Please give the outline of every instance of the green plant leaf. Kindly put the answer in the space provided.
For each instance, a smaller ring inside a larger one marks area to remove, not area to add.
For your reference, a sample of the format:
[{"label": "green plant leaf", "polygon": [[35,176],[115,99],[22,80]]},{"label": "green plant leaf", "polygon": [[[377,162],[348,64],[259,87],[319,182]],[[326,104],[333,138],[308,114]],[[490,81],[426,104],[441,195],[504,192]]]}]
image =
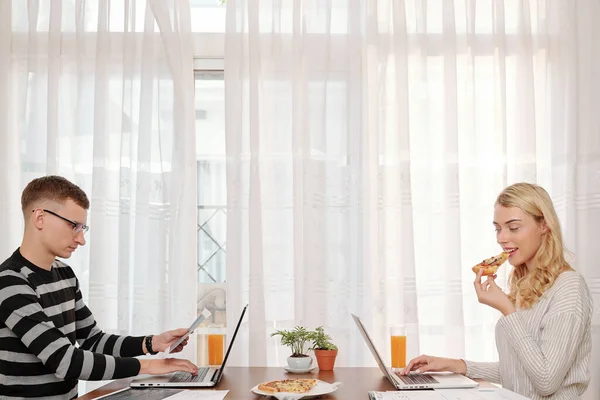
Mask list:
[{"label": "green plant leaf", "polygon": [[324,332],[324,328],[322,326],[315,328],[315,331],[311,332],[310,337],[311,342],[312,340],[312,345],[309,350],[337,350],[337,346],[332,343],[332,338]]},{"label": "green plant leaf", "polygon": [[307,348],[307,344],[310,340],[312,332],[308,331],[305,327],[301,326],[297,326],[292,330],[278,330],[272,333],[270,337],[277,336],[281,336],[281,344],[289,347],[292,353],[291,356],[296,357],[306,355]]}]

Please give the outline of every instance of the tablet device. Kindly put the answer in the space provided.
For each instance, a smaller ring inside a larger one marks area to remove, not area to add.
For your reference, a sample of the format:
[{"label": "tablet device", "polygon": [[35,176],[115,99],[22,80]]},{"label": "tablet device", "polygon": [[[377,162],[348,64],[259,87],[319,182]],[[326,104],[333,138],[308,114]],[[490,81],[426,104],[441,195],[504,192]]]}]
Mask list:
[{"label": "tablet device", "polygon": [[170,353],[186,339],[203,321],[211,315],[211,312],[209,311],[205,308],[202,312],[192,324],[189,328],[187,332],[182,336],[174,343],[169,347],[169,353]]}]

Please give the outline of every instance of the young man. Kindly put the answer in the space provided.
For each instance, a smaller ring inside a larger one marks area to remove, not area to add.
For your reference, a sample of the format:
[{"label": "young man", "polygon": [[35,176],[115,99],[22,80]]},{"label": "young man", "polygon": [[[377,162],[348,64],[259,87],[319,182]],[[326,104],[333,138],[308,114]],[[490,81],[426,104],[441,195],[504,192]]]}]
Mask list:
[{"label": "young man", "polygon": [[[168,331],[156,336],[137,337],[112,335],[102,332],[98,327],[91,312],[84,303],[77,278],[70,267],[56,258],[68,259],[75,250],[86,243],[88,199],[82,189],[62,177],[48,176],[32,180],[23,191],[21,200],[25,226],[22,244],[0,267],[0,398],[18,398],[69,399],[77,397],[77,379],[92,380],[116,379],[143,374],[160,374],[183,370],[196,375],[198,368],[188,360],[174,359],[139,360],[133,357],[163,351],[186,332],[185,328]],[[187,342],[186,339],[174,352],[181,351]]]}]

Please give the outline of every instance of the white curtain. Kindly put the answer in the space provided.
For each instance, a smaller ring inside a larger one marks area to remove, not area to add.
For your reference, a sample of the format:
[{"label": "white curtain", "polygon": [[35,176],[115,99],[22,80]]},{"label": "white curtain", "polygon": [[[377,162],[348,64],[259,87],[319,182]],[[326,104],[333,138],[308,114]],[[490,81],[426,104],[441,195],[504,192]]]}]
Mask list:
[{"label": "white curtain", "polygon": [[[600,15],[598,1],[457,0],[453,1],[313,0],[251,2],[228,0],[225,62],[228,207],[227,251],[229,320],[235,320],[244,302],[249,301],[250,319],[233,361],[243,365],[283,365],[289,351],[268,335],[274,330],[301,324],[313,328],[322,324],[340,348],[337,366],[375,365],[350,317],[351,311],[362,317],[381,352],[389,360],[389,326],[404,323],[409,329],[408,357],[422,353],[484,361],[497,361],[493,329],[500,314],[476,301],[470,266],[499,251],[492,223],[494,199],[506,185],[519,181],[538,182],[550,192],[561,218],[567,245],[576,255],[574,265],[586,278],[598,305],[600,300],[600,247],[594,244],[595,230],[600,223],[600,121],[593,110],[600,101],[600,82],[595,75],[600,67],[599,28],[593,17]],[[594,348],[592,376],[600,376],[600,316],[597,309],[593,319]],[[598,399],[600,384],[593,379],[586,399]],[[500,269],[499,280],[505,287],[509,265]]]},{"label": "white curtain", "polygon": [[[193,61],[189,9],[187,0],[29,1],[0,1],[0,186],[1,254],[4,259],[21,243],[22,223],[19,200],[22,189],[32,178],[48,174],[59,174],[79,184],[90,197],[88,244],[67,261],[78,275],[85,299],[102,329],[111,333],[141,335],[186,326],[194,319],[196,298],[196,201]],[[195,360],[195,348],[193,343],[182,356]]]}]

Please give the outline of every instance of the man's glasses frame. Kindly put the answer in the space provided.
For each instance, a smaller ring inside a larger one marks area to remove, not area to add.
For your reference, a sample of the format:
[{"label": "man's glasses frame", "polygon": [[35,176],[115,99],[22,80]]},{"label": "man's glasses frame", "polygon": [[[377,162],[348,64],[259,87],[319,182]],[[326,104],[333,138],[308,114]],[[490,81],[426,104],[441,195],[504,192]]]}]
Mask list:
[{"label": "man's glasses frame", "polygon": [[[42,211],[46,212],[55,216],[67,222],[72,225],[73,229],[73,234],[79,234],[77,233],[82,232],[85,234],[89,229],[89,225],[85,225],[81,223],[73,221],[47,209],[42,209]],[[31,211],[35,212],[35,209]]]}]

